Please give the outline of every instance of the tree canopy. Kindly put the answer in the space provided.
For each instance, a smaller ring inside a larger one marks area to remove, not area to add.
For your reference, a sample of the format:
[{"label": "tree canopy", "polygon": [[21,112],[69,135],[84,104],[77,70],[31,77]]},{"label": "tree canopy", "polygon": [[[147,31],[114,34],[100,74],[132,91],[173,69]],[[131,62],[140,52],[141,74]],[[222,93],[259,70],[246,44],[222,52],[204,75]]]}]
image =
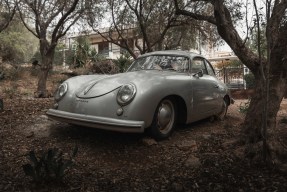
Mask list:
[{"label": "tree canopy", "polygon": [[[209,24],[194,20],[191,21],[181,16],[175,14],[174,5],[172,1],[167,1],[159,0],[161,1],[150,0],[146,1],[140,0],[122,0],[118,1],[110,0],[103,4],[101,9],[107,11],[111,14],[108,18],[110,18],[110,25],[107,30],[100,30],[98,27],[98,23],[94,24],[96,20],[94,16],[90,14],[88,22],[92,28],[106,40],[115,44],[125,49],[134,57],[136,57],[135,50],[138,50],[138,54],[141,54],[155,50],[172,49],[179,47],[189,50],[189,49],[198,47],[197,43],[198,34],[201,34],[202,42],[207,39],[213,38],[212,41],[217,40],[218,34],[216,37],[215,29]],[[136,43],[132,43],[134,39]]]},{"label": "tree canopy", "polygon": [[15,4],[10,0],[0,0],[0,33],[5,29],[7,28],[9,24],[12,20],[14,16],[16,9]]},{"label": "tree canopy", "polygon": [[2,33],[0,33],[0,58],[1,56],[3,61],[8,61],[12,62],[17,63],[29,62],[33,55],[36,51],[38,44],[37,39],[28,31],[25,28],[19,19],[20,18],[14,17],[13,21],[9,25],[6,30],[2,31]]}]

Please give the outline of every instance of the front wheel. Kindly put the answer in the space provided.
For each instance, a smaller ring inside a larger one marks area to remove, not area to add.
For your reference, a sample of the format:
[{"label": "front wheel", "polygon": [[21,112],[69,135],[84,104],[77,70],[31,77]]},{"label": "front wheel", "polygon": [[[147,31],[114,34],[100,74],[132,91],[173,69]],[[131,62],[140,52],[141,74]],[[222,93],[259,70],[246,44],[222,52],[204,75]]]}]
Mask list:
[{"label": "front wheel", "polygon": [[151,127],[150,126],[150,131],[152,135],[155,139],[160,140],[168,138],[171,134],[176,124],[176,120],[177,108],[176,104],[172,99],[168,98],[166,98],[161,101],[158,106],[154,115],[153,121]]},{"label": "front wheel", "polygon": [[228,107],[227,102],[224,98],[222,106],[220,113],[217,114],[216,117],[218,120],[223,121],[225,119],[227,112]]}]

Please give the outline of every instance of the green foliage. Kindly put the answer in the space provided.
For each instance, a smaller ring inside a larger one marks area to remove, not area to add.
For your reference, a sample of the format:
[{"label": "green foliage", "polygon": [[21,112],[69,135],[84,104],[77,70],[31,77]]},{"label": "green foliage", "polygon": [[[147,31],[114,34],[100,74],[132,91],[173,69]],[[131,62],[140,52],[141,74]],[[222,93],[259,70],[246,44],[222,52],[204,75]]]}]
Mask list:
[{"label": "green foliage", "polygon": [[183,50],[190,50],[191,48],[195,49],[199,49],[198,45],[196,40],[198,33],[194,25],[182,25],[184,26],[180,26],[169,29],[162,43],[165,44],[161,47],[157,48],[157,50],[164,49],[168,50],[169,49],[176,49],[180,47]]},{"label": "green foliage", "polygon": [[249,108],[250,102],[250,100],[246,101],[248,102],[242,103],[240,104],[239,108],[239,112],[243,114],[246,114]]},{"label": "green foliage", "polygon": [[4,79],[5,78],[5,74],[4,71],[1,70],[1,67],[0,69],[0,81]]},{"label": "green foliage", "polygon": [[0,98],[0,111],[1,113],[4,109],[4,103],[2,98]]},{"label": "green foliage", "polygon": [[65,172],[69,167],[73,165],[73,161],[78,151],[78,147],[76,146],[73,150],[68,159],[63,157],[63,152],[56,148],[50,149],[42,154],[40,157],[37,157],[34,151],[30,151],[28,155],[28,159],[29,159],[31,163],[22,166],[25,174],[28,176],[32,177],[33,181],[36,182],[48,182],[50,181],[61,182],[65,174]]},{"label": "green foliage", "polygon": [[77,41],[76,48],[73,57],[73,67],[76,68],[82,67],[86,65],[87,64],[97,62],[103,59],[96,51],[91,45],[89,39],[86,37],[78,37],[76,41]]},{"label": "green foliage", "polygon": [[129,66],[131,65],[132,61],[129,53],[127,52],[123,53],[118,59],[113,60],[113,61],[117,66],[119,68],[119,72],[121,72],[121,73],[126,71]]},{"label": "green foliage", "polygon": [[245,74],[244,77],[244,79],[246,83],[246,88],[249,89],[254,88],[255,84],[255,78],[253,74],[251,73],[247,74]]},{"label": "green foliage", "polygon": [[3,61],[22,62],[26,62],[30,60],[34,53],[38,43],[37,42],[32,34],[27,30],[26,29],[20,21],[16,20],[14,20],[6,30],[0,33],[0,57],[2,57]]}]

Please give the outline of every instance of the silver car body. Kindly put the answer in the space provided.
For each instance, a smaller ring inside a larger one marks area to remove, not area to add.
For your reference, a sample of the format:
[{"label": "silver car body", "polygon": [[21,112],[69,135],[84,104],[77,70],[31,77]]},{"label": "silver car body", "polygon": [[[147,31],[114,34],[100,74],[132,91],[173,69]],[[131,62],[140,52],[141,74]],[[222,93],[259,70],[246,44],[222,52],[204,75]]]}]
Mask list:
[{"label": "silver car body", "polygon": [[[200,55],[193,53],[182,51],[159,51],[141,55],[137,60],[142,58],[156,55],[173,56],[179,56],[187,59],[187,66],[185,72],[180,72],[165,70],[137,70],[133,71],[133,63],[127,72],[113,75],[84,75],[71,78],[65,81],[67,85],[67,92],[55,105],[55,109],[49,109],[47,115],[53,119],[79,125],[108,130],[127,132],[142,132],[151,125],[157,107],[164,98],[171,97],[177,100],[179,111],[179,121],[183,123],[189,123],[218,114],[222,109],[222,105],[225,97],[229,106],[231,99],[227,87],[216,78],[214,74],[208,74],[208,70],[201,75],[192,71],[195,60],[199,60],[210,65],[206,59]],[[136,86],[136,92],[134,98],[130,103],[124,106],[120,105],[117,101],[117,95],[120,88],[124,85],[131,83]]]}]

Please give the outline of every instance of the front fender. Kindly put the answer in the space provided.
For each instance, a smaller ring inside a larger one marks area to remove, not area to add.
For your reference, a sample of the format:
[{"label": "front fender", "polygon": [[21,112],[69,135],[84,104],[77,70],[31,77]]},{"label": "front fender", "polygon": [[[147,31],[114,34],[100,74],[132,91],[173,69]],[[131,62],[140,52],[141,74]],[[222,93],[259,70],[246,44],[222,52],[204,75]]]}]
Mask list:
[{"label": "front fender", "polygon": [[141,89],[141,87],[137,87],[137,93],[134,99],[129,105],[124,107],[125,114],[135,120],[140,120],[145,121],[145,126],[148,127],[151,125],[156,109],[161,100],[169,96],[177,96],[182,98],[185,102],[186,105],[190,99],[188,95],[192,95],[189,89],[183,89],[182,87],[178,87],[178,85],[187,86],[189,85],[187,81],[187,83],[179,82],[181,83],[175,83],[174,81],[170,82],[168,80],[163,84],[156,84],[146,89]]}]

